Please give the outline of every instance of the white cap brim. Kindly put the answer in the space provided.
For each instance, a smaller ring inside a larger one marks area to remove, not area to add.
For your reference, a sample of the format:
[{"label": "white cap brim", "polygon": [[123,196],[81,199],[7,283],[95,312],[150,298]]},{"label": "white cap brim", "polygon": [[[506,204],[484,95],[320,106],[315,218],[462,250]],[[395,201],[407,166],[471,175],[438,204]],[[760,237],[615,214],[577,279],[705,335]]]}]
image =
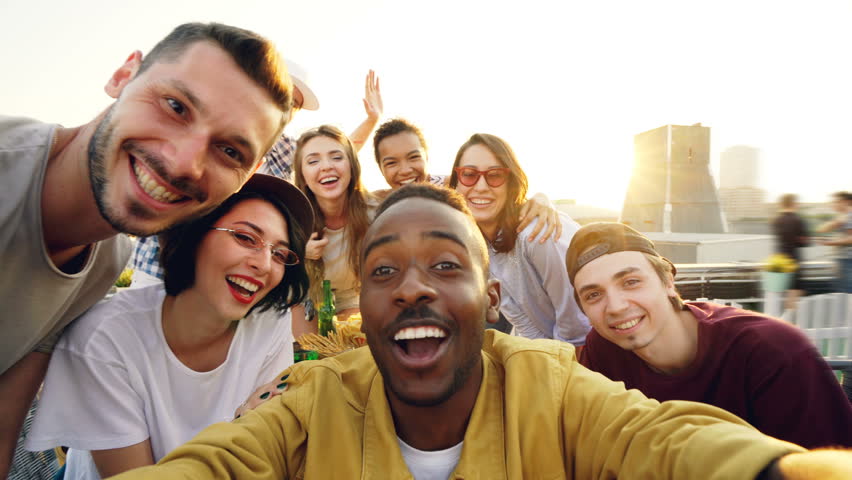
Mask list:
[{"label": "white cap brim", "polygon": [[297,90],[298,89],[302,96],[303,100],[301,109],[314,111],[319,109],[319,102],[315,94],[306,82],[308,77],[307,72],[301,65],[286,58],[285,60],[291,80]]}]

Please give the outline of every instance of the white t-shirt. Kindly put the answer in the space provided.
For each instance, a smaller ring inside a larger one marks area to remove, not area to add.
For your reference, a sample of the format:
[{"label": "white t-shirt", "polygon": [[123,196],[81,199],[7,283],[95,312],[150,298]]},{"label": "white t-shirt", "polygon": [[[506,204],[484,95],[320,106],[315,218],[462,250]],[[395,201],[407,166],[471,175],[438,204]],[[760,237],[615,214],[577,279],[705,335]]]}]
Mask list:
[{"label": "white t-shirt", "polygon": [[208,372],[198,372],[190,369],[177,358],[166,343],[162,328],[162,304],[165,297],[164,285],[160,284],[143,288],[126,290],[97,305],[75,322],[58,343],[51,359],[40,404],[25,446],[31,451],[40,451],[61,445],[80,450],[69,456],[66,478],[99,478],[88,451],[125,447],[150,439],[155,462],[212,423],[232,420],[234,412],[260,385],[268,382],[293,363],[290,314],[281,315],[273,311],[254,313],[239,323],[226,359],[220,367]]},{"label": "white t-shirt", "polygon": [[444,450],[434,451],[423,451],[410,446],[397,436],[401,452],[404,460],[410,472],[413,476],[415,480],[447,480],[455,469],[459,461],[463,446],[463,442]]}]

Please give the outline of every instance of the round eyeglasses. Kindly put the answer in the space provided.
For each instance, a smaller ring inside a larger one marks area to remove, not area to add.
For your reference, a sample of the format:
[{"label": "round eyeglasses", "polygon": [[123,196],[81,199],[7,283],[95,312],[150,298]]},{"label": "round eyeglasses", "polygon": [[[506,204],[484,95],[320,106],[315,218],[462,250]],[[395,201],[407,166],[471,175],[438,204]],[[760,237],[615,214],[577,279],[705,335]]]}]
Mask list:
[{"label": "round eyeglasses", "polygon": [[264,239],[259,235],[251,231],[239,229],[232,229],[217,227],[211,227],[211,230],[221,231],[229,233],[239,245],[252,250],[259,251],[265,247],[269,247],[273,261],[283,265],[290,266],[295,265],[299,263],[299,257],[293,252],[287,248],[282,246],[277,246],[271,243],[266,243]]},{"label": "round eyeglasses", "polygon": [[504,184],[510,176],[510,169],[506,167],[500,167],[490,168],[484,171],[476,169],[472,167],[458,167],[454,169],[457,174],[458,182],[467,187],[473,186],[477,183],[480,177],[484,176],[487,184],[491,187],[498,187]]}]

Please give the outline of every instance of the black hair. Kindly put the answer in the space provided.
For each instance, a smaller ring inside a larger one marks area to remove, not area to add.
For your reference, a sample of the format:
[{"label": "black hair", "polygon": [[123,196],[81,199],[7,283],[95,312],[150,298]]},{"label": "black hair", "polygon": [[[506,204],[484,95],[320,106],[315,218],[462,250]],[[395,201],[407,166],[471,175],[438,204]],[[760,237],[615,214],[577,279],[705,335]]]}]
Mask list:
[{"label": "black hair", "polygon": [[380,205],[377,210],[375,216],[374,221],[385,211],[396,203],[408,198],[424,198],[434,200],[445,204],[463,213],[472,218],[472,214],[463,196],[453,190],[426,183],[417,183],[404,186],[391,192]]},{"label": "black hair", "polygon": [[486,280],[489,275],[490,260],[485,240],[478,227],[464,197],[456,191],[426,183],[411,183],[391,192],[379,206],[374,217],[374,223],[383,213],[394,205],[406,199],[417,198],[432,200],[442,203],[464,214],[469,220],[474,233],[474,238],[478,239],[476,249],[480,254]]},{"label": "black hair", "polygon": [[417,126],[407,120],[400,118],[395,118],[385,122],[377,128],[373,136],[374,156],[376,163],[381,166],[381,161],[379,151],[379,145],[385,138],[405,132],[409,132],[416,135],[424,151],[428,150],[426,142],[422,132]]},{"label": "black hair", "polygon": [[302,302],[307,294],[309,282],[304,263],[304,258],[307,236],[284,203],[277,197],[269,193],[247,190],[233,194],[209,214],[184,224],[175,227],[160,235],[161,247],[160,260],[165,273],[164,278],[166,294],[175,296],[194,285],[195,277],[197,251],[204,237],[209,234],[212,226],[222,217],[243,201],[250,199],[261,199],[270,203],[280,211],[286,221],[289,235],[289,247],[300,259],[299,264],[286,266],[284,275],[280,283],[253,307],[263,311],[274,308],[279,312]]},{"label": "black hair", "polygon": [[852,192],[842,191],[840,191],[833,194],[833,196],[837,199],[849,202],[852,202]]}]

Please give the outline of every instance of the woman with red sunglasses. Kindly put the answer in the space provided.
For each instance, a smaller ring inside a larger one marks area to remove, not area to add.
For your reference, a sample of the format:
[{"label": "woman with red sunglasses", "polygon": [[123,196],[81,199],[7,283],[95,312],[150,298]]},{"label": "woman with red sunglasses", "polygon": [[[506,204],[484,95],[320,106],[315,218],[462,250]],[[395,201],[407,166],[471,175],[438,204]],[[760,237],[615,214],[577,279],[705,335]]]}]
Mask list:
[{"label": "woman with red sunglasses", "polygon": [[535,226],[535,221],[517,233],[519,211],[527,195],[528,181],[511,147],[503,140],[493,135],[480,133],[474,135],[458,150],[449,184],[465,197],[476,221],[489,246],[490,273],[501,282],[501,312],[520,335],[529,338],[550,338],[569,342],[581,347],[590,328],[590,322],[575,302],[573,290],[564,265],[565,255],[572,236],[580,226],[566,215],[559,213],[559,219],[562,224],[562,236],[556,241],[542,243],[522,241]]}]

